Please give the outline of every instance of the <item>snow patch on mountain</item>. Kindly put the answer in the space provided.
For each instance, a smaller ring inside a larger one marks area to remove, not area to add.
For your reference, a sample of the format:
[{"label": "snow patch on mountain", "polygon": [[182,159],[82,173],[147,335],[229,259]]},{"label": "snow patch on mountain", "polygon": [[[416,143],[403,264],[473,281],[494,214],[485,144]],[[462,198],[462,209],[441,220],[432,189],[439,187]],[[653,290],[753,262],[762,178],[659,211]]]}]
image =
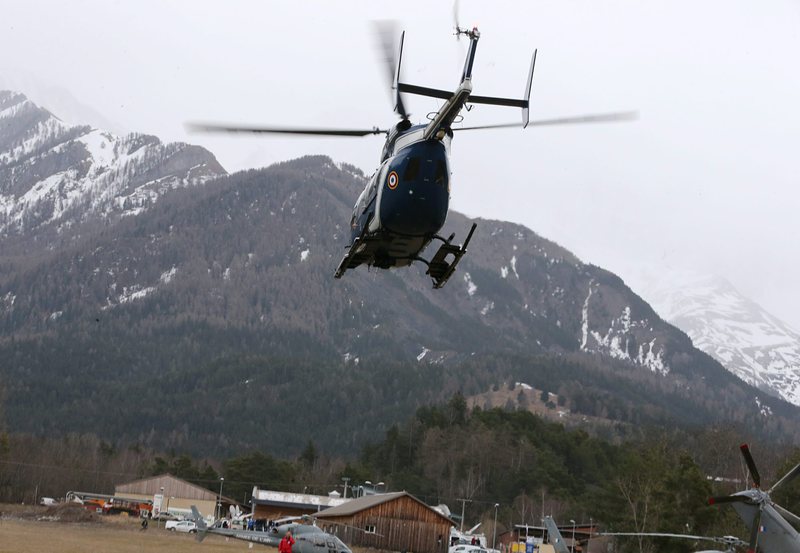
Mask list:
[{"label": "snow patch on mountain", "polygon": [[477,286],[473,282],[470,273],[465,272],[463,278],[467,286],[467,291],[469,296],[473,296],[477,290]]},{"label": "snow patch on mountain", "polygon": [[225,172],[210,153],[201,148],[182,143],[162,144],[157,138],[136,133],[122,137],[87,126],[69,125],[27,99],[24,95],[0,90],[0,215],[0,234],[23,233],[54,222],[63,230],[94,215],[103,217],[136,215],[152,205],[167,191],[174,188],[198,185]]},{"label": "snow patch on mountain", "polygon": [[580,350],[588,352],[598,352],[608,355],[613,358],[628,361],[645,367],[658,374],[667,375],[670,369],[664,360],[664,348],[656,344],[659,339],[653,338],[645,344],[639,343],[637,349],[635,336],[632,331],[636,328],[647,329],[649,325],[647,320],[632,321],[630,306],[625,306],[619,316],[610,320],[607,328],[600,330],[590,328],[590,305],[592,296],[597,284],[593,279],[589,283],[588,292],[582,307],[581,337]]},{"label": "snow patch on mountain", "polygon": [[641,274],[642,284],[639,289],[660,315],[689,335],[695,346],[720,361],[725,367],[747,383],[800,406],[800,333],[767,312],[757,304],[742,295],[727,281],[721,277],[688,271],[671,271]]}]

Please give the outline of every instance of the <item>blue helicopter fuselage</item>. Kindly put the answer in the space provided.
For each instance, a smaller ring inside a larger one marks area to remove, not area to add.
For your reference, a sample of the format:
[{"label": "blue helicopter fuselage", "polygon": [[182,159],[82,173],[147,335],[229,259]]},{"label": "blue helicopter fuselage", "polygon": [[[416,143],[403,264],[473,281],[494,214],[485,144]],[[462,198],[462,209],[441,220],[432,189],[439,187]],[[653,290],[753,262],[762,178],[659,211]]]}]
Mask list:
[{"label": "blue helicopter fuselage", "polygon": [[369,259],[365,262],[381,267],[402,266],[410,264],[444,225],[449,206],[450,174],[448,156],[450,136],[446,136],[442,139],[423,139],[424,124],[391,133],[387,140],[381,165],[371,178],[356,202],[351,220],[351,245],[359,238],[370,238]]}]

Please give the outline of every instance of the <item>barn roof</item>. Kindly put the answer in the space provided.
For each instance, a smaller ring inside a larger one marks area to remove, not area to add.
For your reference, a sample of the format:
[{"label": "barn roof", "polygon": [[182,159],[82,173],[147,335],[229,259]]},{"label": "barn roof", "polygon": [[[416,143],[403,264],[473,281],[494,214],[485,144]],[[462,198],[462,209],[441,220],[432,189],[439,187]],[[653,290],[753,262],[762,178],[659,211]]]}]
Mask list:
[{"label": "barn roof", "polygon": [[437,515],[452,524],[454,522],[437,510],[423,502],[407,492],[406,491],[369,495],[354,499],[340,505],[322,511],[315,516],[318,518],[326,518],[344,516],[349,516],[371,508],[375,506],[393,501],[402,497],[407,497],[429,509]]}]

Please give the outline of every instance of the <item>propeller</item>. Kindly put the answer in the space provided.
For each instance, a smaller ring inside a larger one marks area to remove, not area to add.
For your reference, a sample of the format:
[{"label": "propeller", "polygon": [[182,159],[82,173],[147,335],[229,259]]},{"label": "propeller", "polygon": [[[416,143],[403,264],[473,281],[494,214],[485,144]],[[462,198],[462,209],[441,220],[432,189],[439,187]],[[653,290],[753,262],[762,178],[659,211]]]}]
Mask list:
[{"label": "propeller", "polygon": [[399,71],[401,62],[404,38],[404,32],[400,33],[400,48],[398,53],[395,45],[398,34],[397,29],[397,22],[389,20],[383,20],[374,22],[375,35],[379,42],[380,49],[382,50],[384,64],[390,90],[394,90],[394,111],[404,120],[409,120],[409,115],[405,108],[397,83],[399,79]]},{"label": "propeller", "polygon": [[795,523],[795,524],[800,525],[800,517],[791,512],[777,504],[773,503],[772,506],[774,508],[785,517],[789,519]]},{"label": "propeller", "polygon": [[734,546],[746,546],[747,543],[733,536],[724,536],[720,537],[704,536],[670,533],[658,533],[654,532],[650,533],[634,532],[612,532],[608,533],[599,533],[598,536],[612,536],[635,537],[641,536],[650,537],[659,537],[687,539],[702,541],[709,541],[725,545]]},{"label": "propeller", "polygon": [[[740,444],[740,450],[753,482],[753,486],[750,490],[733,495],[709,498],[709,505],[741,502],[750,504],[758,507],[750,526],[750,536],[747,553],[754,553],[758,552],[758,546],[761,529],[761,521],[765,505],[769,505],[779,514],[796,524],[800,524],[800,517],[777,504],[770,497],[770,493],[779,487],[791,481],[800,474],[800,464],[794,467],[766,492],[761,490],[761,478],[749,448],[748,444]],[[768,517],[775,518],[768,510]]]},{"label": "propeller", "polygon": [[756,553],[758,544],[758,540],[761,526],[760,524],[763,507],[763,503],[761,503],[753,521],[751,529],[750,539],[748,547],[748,553]]},{"label": "propeller", "polygon": [[311,135],[326,136],[363,136],[381,134],[385,134],[389,131],[374,127],[371,129],[344,129],[277,127],[267,127],[218,123],[187,123],[185,126],[188,131],[199,132],[255,133],[260,134],[268,133],[279,134]]},{"label": "propeller", "polygon": [[768,492],[770,494],[776,489],[780,486],[789,482],[800,474],[800,464],[798,464],[785,475],[776,483],[772,486]]},{"label": "propeller", "polygon": [[[373,127],[369,129],[343,129],[245,125],[211,122],[197,122],[185,124],[186,130],[194,132],[210,132],[299,135],[328,136],[362,136],[382,134],[388,134],[388,130]],[[393,21],[379,21],[374,23],[376,37],[378,38],[383,55],[383,60],[386,68],[390,91],[394,89],[394,110],[404,122],[409,120],[409,115],[404,105],[397,83],[403,45],[404,33],[400,33],[400,49],[398,54],[394,46],[397,35],[397,24]]]},{"label": "propeller", "polygon": [[749,446],[745,443],[740,445],[740,450],[744,458],[744,459],[754,483],[754,488],[760,488],[761,484],[760,474],[759,474],[752,456],[749,450]]},{"label": "propeller", "polygon": [[[618,112],[614,113],[597,114],[560,118],[530,121],[527,126],[543,126],[592,123],[617,122],[632,121],[638,119],[638,112]],[[506,123],[504,124],[495,124],[452,128],[455,131],[501,128],[525,128],[521,123]]]},{"label": "propeller", "polygon": [[744,503],[752,501],[748,496],[736,495],[729,495],[731,496],[711,497],[708,500],[708,504],[710,505],[732,503],[740,502]]}]

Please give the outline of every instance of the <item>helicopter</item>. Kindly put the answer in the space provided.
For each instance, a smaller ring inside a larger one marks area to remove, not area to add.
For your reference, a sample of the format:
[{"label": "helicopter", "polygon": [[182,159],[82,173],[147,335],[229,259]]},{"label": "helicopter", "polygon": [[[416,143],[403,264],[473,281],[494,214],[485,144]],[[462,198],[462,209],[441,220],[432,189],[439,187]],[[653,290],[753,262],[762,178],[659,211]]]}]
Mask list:
[{"label": "helicopter", "polygon": [[[653,532],[649,533],[641,532],[605,532],[591,535],[596,536],[623,537],[657,537],[686,539],[694,541],[708,541],[726,546],[726,551],[712,550],[697,551],[696,553],[735,553],[735,548],[748,545],[744,541],[734,536],[713,537],[670,533],[661,533]],[[557,553],[570,553],[570,549],[567,545],[556,524],[552,517],[546,516],[543,521],[548,533],[548,537],[550,542],[553,546]],[[571,546],[575,547],[574,542]]]},{"label": "helicopter", "polygon": [[[298,135],[351,136],[386,135],[379,167],[370,178],[355,203],[350,221],[350,239],[343,256],[333,276],[340,279],[346,271],[362,265],[383,269],[408,266],[415,262],[424,263],[435,289],[444,287],[464,255],[476,228],[473,222],[462,245],[454,243],[455,233],[446,238],[439,234],[448,214],[451,187],[450,148],[455,131],[497,128],[607,122],[635,119],[636,114],[632,112],[601,114],[533,121],[529,120],[530,96],[537,51],[533,52],[523,97],[518,99],[473,95],[472,72],[480,33],[477,27],[466,29],[456,24],[455,37],[467,37],[469,44],[458,87],[453,92],[401,82],[401,65],[405,31],[400,36],[399,52],[395,51],[386,31],[381,34],[390,88],[394,93],[394,111],[401,119],[391,128],[351,129],[303,128],[198,123],[186,125],[191,130],[242,133],[272,133]],[[460,111],[472,109],[476,104],[513,107],[522,109],[522,123],[453,127],[463,119]],[[426,124],[412,124],[402,94],[420,95],[445,101],[437,111],[430,114]],[[441,244],[430,259],[423,258],[421,254],[434,239]]]},{"label": "helicopter", "polygon": [[351,549],[347,546],[336,536],[325,532],[314,524],[306,524],[298,522],[290,522],[269,528],[265,531],[232,529],[213,527],[209,527],[196,507],[193,504],[191,518],[197,526],[196,540],[201,542],[209,534],[213,534],[268,546],[277,547],[284,536],[290,531],[296,541],[292,548],[293,553],[352,553]]},{"label": "helicopter", "polygon": [[737,547],[746,547],[748,543],[734,536],[724,536],[716,537],[670,533],[646,532],[610,532],[608,533],[599,533],[598,536],[643,537],[670,538],[684,539],[694,541],[707,541],[726,546],[725,551],[716,550],[704,550],[695,553],[735,553]]},{"label": "helicopter", "polygon": [[767,491],[761,490],[761,478],[747,444],[741,444],[740,449],[753,483],[753,487],[727,496],[709,498],[709,505],[731,504],[739,516],[750,529],[750,539],[748,545],[748,552],[781,553],[800,553],[800,534],[786,519],[792,520],[796,524],[800,524],[800,517],[777,504],[770,498],[770,494],[795,478],[800,474],[800,463],[794,467]]},{"label": "helicopter", "polygon": [[[749,553],[800,553],[800,534],[788,523],[787,518],[796,524],[800,523],[800,518],[771,500],[770,495],[774,490],[795,478],[800,472],[800,464],[797,465],[767,491],[761,490],[761,479],[748,445],[742,443],[740,450],[754,484],[752,488],[727,496],[708,498],[709,505],[730,503],[750,530],[750,540],[746,542],[734,536],[713,537],[666,533],[602,533],[597,535],[606,536],[644,536],[689,539],[695,541],[710,541],[726,546],[726,553],[732,553],[737,547],[746,547]],[[710,551],[698,553],[718,553]]]}]

